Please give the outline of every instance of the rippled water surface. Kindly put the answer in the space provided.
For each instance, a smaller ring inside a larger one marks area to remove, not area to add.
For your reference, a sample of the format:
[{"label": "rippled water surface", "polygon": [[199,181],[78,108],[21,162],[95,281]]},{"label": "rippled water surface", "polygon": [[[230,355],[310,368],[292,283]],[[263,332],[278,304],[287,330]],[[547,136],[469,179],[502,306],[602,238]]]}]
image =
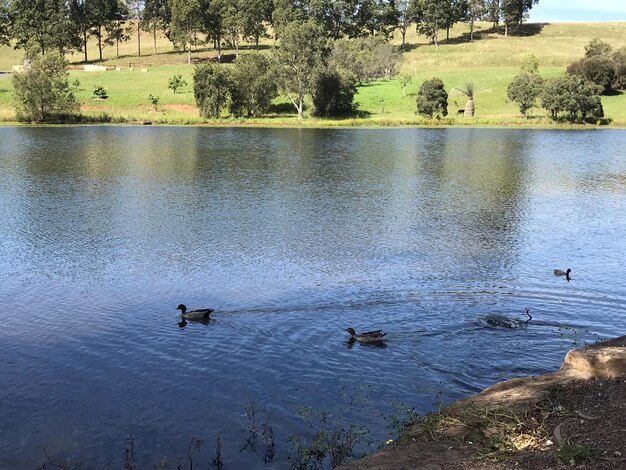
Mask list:
[{"label": "rippled water surface", "polygon": [[[213,455],[215,438],[221,434],[223,459],[228,468],[265,468],[263,453],[241,452],[249,424],[243,408],[254,402],[260,424],[269,410],[277,446],[272,468],[286,468],[290,434],[308,437],[312,432],[298,414],[305,405],[369,428],[370,451],[390,436],[385,416],[395,413],[392,402],[415,406],[419,411],[471,394],[500,379],[557,369],[566,350],[583,342],[624,333],[626,298],[626,132],[459,129],[334,130],[74,127],[70,128],[0,128],[0,468],[33,468],[42,463],[44,443],[51,457],[71,456],[93,468],[118,466],[131,431],[140,467],[149,467],[165,456],[172,466],[183,462],[191,436],[205,440],[198,462],[204,468]],[[345,327],[380,329],[388,331],[386,349],[347,344]],[[210,324],[191,323],[180,329],[177,304],[217,308]],[[535,318],[515,329],[493,327],[485,319],[495,313],[523,319],[526,306]],[[572,268],[572,282],[553,276],[553,268]]]}]

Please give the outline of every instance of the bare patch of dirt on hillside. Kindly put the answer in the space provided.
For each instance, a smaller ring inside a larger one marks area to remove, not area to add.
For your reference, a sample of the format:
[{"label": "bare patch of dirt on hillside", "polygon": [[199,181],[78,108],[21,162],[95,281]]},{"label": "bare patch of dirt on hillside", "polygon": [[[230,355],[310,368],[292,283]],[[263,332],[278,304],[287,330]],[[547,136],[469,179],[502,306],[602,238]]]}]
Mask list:
[{"label": "bare patch of dirt on hillside", "polygon": [[160,106],[165,110],[169,110],[181,113],[190,114],[197,114],[198,112],[198,108],[192,105],[176,104],[169,104],[165,105]]}]

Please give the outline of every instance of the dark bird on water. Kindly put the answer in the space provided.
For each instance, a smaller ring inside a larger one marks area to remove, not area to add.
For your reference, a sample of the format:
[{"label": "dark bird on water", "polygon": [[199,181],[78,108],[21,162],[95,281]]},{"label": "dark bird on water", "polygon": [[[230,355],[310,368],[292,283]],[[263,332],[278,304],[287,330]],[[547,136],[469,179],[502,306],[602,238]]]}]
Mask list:
[{"label": "dark bird on water", "polygon": [[215,309],[198,309],[187,311],[187,307],[183,304],[180,304],[176,309],[181,311],[181,317],[184,319],[192,319],[190,320],[199,319],[208,319],[210,315]]},{"label": "dark bird on water", "polygon": [[559,269],[554,269],[554,275],[560,277],[565,276],[567,281],[570,281],[570,272],[572,271],[569,267],[565,272]]},{"label": "dark bird on water", "polygon": [[378,330],[357,334],[353,328],[348,328],[344,331],[346,331],[350,334],[352,339],[362,343],[366,343],[381,342],[386,334],[387,333],[382,333],[382,330]]}]

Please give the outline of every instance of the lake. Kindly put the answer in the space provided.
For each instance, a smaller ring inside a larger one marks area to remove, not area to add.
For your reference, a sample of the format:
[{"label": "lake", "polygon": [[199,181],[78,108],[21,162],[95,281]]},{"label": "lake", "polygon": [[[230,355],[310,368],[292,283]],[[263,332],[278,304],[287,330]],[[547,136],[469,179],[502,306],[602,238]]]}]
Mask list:
[{"label": "lake", "polygon": [[[52,462],[69,457],[89,468],[119,467],[131,433],[139,468],[151,468],[163,458],[173,468],[184,462],[192,436],[205,441],[193,461],[204,469],[214,455],[219,435],[226,468],[288,468],[289,436],[311,437],[315,431],[303,417],[325,415],[329,423],[357,424],[369,430],[358,451],[373,451],[393,434],[390,424],[402,406],[426,412],[506,378],[538,374],[558,369],[567,350],[603,338],[623,335],[626,315],[626,130],[584,131],[477,129],[259,129],[104,127],[0,128],[0,468],[32,469],[44,462],[43,445]],[[255,452],[245,448],[253,409],[256,427],[272,426],[276,447],[272,463],[264,463],[265,443],[260,437]],[[348,343],[346,328],[387,331],[385,348]],[[216,308],[210,322],[180,325],[179,305]],[[518,320],[512,329],[494,326],[486,320],[497,313]],[[554,268],[572,268],[571,282],[553,275]],[[526,307],[534,318],[524,324]]]}]

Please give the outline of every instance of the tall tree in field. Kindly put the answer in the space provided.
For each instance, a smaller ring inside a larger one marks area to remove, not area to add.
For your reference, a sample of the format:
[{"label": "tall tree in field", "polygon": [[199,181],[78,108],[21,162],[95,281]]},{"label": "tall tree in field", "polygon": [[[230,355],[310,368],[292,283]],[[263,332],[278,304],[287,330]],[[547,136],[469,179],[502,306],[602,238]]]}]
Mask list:
[{"label": "tall tree in field", "polygon": [[122,7],[117,0],[87,0],[86,5],[88,17],[90,18],[92,27],[90,32],[91,36],[96,37],[99,54],[99,61],[103,62],[103,50],[106,46],[114,44],[114,39],[110,37],[108,33],[115,28],[115,22],[120,21],[123,17],[123,12]]},{"label": "tall tree in field", "polygon": [[379,34],[388,38],[397,26],[398,19],[397,16],[397,11],[395,7],[395,0],[361,0],[357,5],[357,30],[368,33],[373,36]]},{"label": "tall tree in field", "polygon": [[272,18],[273,4],[272,0],[240,0],[242,5],[242,12],[244,23],[244,33],[245,37],[254,40],[255,46],[258,49],[260,39],[267,36],[267,30],[266,25],[270,23]]},{"label": "tall tree in field", "polygon": [[485,18],[486,20],[491,22],[494,28],[498,26],[500,21],[501,15],[501,0],[485,0],[486,8],[487,10]]},{"label": "tall tree in field", "polygon": [[137,31],[137,44],[138,56],[141,56],[141,24],[143,20],[143,16],[144,10],[145,5],[143,0],[119,0],[124,2],[123,7],[134,23]]},{"label": "tall tree in field", "polygon": [[160,30],[164,31],[169,27],[171,20],[171,10],[168,0],[145,0],[144,4],[142,28],[146,31],[152,32],[153,37],[154,53],[157,54],[157,31]]},{"label": "tall tree in field", "polygon": [[200,31],[202,18],[201,9],[201,5],[199,0],[170,0],[170,6],[172,14],[170,26],[171,30],[170,37],[175,44],[182,44],[188,53],[188,63],[191,64],[191,47],[196,35]]},{"label": "tall tree in field", "polygon": [[[107,42],[111,44],[115,43],[116,49],[116,57],[120,59],[119,50],[119,43],[129,41],[133,26],[132,25],[128,25],[124,18],[126,17],[128,11],[125,4],[121,3],[118,5],[120,9],[114,20],[110,22],[106,29],[107,33]],[[138,44],[139,50],[139,56],[140,54],[140,43]],[[138,22],[136,26],[139,26]]]},{"label": "tall tree in field", "polygon": [[87,43],[89,34],[92,27],[92,20],[90,16],[90,12],[87,8],[84,0],[70,0],[69,5],[69,14],[70,22],[76,34],[79,38],[82,45],[82,49],[84,54],[84,62],[87,63],[88,59]]},{"label": "tall tree in field", "polygon": [[413,8],[415,13],[417,32],[431,38],[433,44],[438,45],[438,35],[440,30],[448,28],[451,24],[452,10],[452,0],[413,0],[414,4]]},{"label": "tall tree in field", "polygon": [[75,30],[69,25],[69,10],[65,0],[12,0],[9,5],[9,16],[12,20],[11,29],[11,34],[16,43],[16,47],[22,48],[32,43],[37,44],[42,54],[51,49],[56,49],[61,52],[80,46],[77,42],[77,38],[74,34]]},{"label": "tall tree in field", "polygon": [[327,40],[323,28],[313,21],[295,21],[288,24],[281,29],[279,47],[273,51],[278,70],[278,85],[288,97],[298,112],[298,119],[302,119],[303,115],[305,94],[312,92],[315,81],[316,72],[325,66],[328,53]]},{"label": "tall tree in field", "polygon": [[[202,30],[209,38],[213,39],[215,48],[217,49],[218,57],[218,62],[221,62],[221,47],[222,41],[229,33],[229,31],[239,31],[239,17],[236,6],[231,7],[236,0],[203,0],[202,12],[201,17]],[[238,34],[234,32],[230,35]],[[228,16],[232,13],[232,17]]]},{"label": "tall tree in field", "polygon": [[488,6],[486,0],[467,0],[467,20],[470,25],[470,40],[474,40],[474,30],[475,22],[482,18],[488,14]]},{"label": "tall tree in field", "polygon": [[530,9],[540,0],[501,0],[501,11],[505,26],[505,36],[508,35],[508,30],[510,26],[514,25],[520,28]]},{"label": "tall tree in field", "polygon": [[396,0],[395,7],[397,12],[398,24],[398,28],[400,31],[402,39],[401,49],[404,49],[406,42],[406,34],[409,29],[411,24],[415,21],[415,14],[411,0]]},{"label": "tall tree in field", "polygon": [[358,28],[355,13],[359,8],[359,0],[309,0],[307,11],[309,18],[313,19],[323,25],[328,35],[333,39],[338,39],[344,36],[348,36],[352,37],[358,35]]},{"label": "tall tree in field", "polygon": [[[245,33],[245,23],[244,6],[242,0],[222,0],[223,28],[226,37],[235,51],[238,58],[239,54],[239,49],[240,41],[243,37]],[[219,52],[217,56],[222,56]]]}]

